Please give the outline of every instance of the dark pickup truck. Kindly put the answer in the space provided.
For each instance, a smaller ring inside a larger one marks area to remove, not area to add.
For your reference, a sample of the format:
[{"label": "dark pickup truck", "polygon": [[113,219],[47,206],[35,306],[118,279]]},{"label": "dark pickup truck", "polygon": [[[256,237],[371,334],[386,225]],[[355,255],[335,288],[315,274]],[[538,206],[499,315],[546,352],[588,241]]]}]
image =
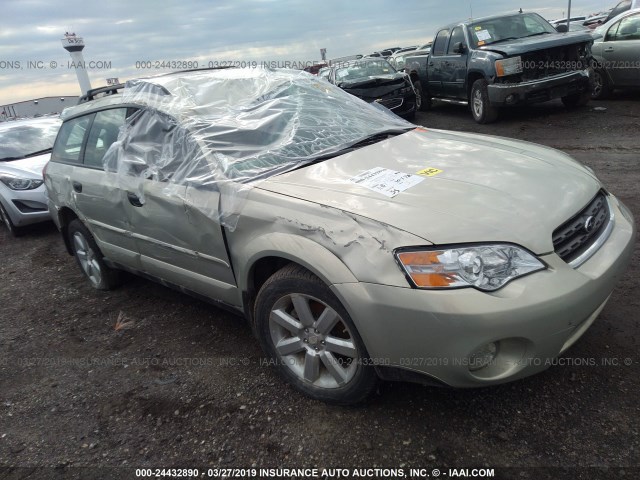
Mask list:
[{"label": "dark pickup truck", "polygon": [[590,98],[592,70],[590,66],[592,37],[589,33],[577,32],[558,33],[549,23],[536,13],[518,13],[511,15],[497,16],[457,23],[442,28],[437,32],[430,54],[413,56],[406,59],[405,70],[410,76],[420,98],[417,102],[422,110],[428,110],[432,99],[470,105],[473,118],[479,123],[488,123],[496,120],[499,107],[526,104],[560,98],[567,107],[583,106]]}]

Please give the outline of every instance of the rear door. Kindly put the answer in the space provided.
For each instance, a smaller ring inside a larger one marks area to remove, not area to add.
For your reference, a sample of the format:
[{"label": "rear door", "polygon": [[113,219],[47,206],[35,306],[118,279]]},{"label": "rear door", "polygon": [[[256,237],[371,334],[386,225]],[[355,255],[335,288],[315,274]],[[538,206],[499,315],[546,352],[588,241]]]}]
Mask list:
[{"label": "rear door", "polygon": [[117,138],[119,129],[124,124],[127,108],[114,108],[74,118],[64,123],[56,140],[51,160],[57,164],[54,168],[48,169],[48,174],[57,185],[53,190],[65,196],[61,203],[71,207],[91,231],[103,254],[111,260],[136,268],[137,264],[137,245],[130,235],[130,222],[124,207],[122,192],[116,187],[117,183],[112,177],[116,174],[104,172],[102,161],[105,153]]},{"label": "rear door", "polygon": [[447,71],[447,58],[446,53],[447,43],[449,36],[449,29],[442,29],[437,34],[427,62],[427,73],[429,92],[432,96],[438,97],[443,96],[443,78]]}]

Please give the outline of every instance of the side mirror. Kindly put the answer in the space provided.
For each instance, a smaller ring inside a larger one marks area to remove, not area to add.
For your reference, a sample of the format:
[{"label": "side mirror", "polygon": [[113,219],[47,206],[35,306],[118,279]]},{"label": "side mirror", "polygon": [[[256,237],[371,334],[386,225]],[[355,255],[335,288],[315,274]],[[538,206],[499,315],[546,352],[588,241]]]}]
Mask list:
[{"label": "side mirror", "polygon": [[559,33],[565,33],[569,31],[569,27],[565,24],[561,24],[556,27],[556,31]]},{"label": "side mirror", "polygon": [[456,42],[453,47],[453,53],[458,54],[464,54],[466,51],[466,46],[461,42]]}]

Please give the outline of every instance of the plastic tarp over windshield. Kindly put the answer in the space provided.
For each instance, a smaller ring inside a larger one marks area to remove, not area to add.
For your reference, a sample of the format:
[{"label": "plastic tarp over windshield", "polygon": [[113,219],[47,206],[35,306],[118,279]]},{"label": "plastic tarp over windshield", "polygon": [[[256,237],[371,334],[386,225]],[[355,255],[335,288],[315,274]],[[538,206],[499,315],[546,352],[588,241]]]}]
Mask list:
[{"label": "plastic tarp over windshield", "polygon": [[[106,153],[103,161],[106,171],[118,173],[112,179],[119,189],[134,190],[144,203],[145,181],[162,182],[164,195],[177,197],[233,230],[248,192],[260,180],[294,169],[340,151],[377,133],[407,129],[415,127],[377,104],[367,104],[323,80],[304,72],[289,70],[247,69],[225,69],[181,73],[128,82],[123,92],[123,102],[142,107],[128,118],[116,141]],[[188,195],[193,189],[208,189],[212,195]],[[199,199],[199,204],[192,204],[195,197]]]}]

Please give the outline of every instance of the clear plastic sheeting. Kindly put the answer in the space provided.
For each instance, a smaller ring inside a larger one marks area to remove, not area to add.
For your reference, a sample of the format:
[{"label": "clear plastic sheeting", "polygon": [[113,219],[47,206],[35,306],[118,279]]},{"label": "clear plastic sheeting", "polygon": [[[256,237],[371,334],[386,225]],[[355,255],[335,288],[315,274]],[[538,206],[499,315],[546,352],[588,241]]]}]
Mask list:
[{"label": "clear plastic sheeting", "polygon": [[[150,181],[163,183],[163,194],[174,197],[205,213],[233,230],[248,192],[259,181],[335,154],[375,134],[415,127],[378,104],[367,104],[323,80],[304,72],[289,70],[251,69],[224,69],[178,73],[127,82],[123,94],[123,103],[142,107],[129,116],[116,141],[106,153],[103,161],[106,171],[118,173],[112,179],[119,189],[134,190],[143,203],[146,191],[145,182]],[[211,195],[189,195],[194,189],[211,191]],[[205,204],[192,204],[194,198],[205,199]]]}]

